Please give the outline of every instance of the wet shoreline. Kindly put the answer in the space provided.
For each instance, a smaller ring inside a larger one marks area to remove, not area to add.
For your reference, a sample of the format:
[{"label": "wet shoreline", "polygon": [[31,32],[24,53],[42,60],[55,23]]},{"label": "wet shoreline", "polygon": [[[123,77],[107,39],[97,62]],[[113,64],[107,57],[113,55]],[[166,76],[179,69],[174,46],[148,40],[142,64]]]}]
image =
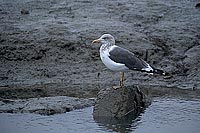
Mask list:
[{"label": "wet shoreline", "polygon": [[50,115],[46,116],[32,113],[16,113],[12,114],[8,113],[0,113],[0,127],[4,133],[8,133],[19,132],[23,133],[28,132],[33,132],[37,131],[46,133],[57,132],[63,133],[67,131],[70,133],[77,132],[106,132],[132,132],[136,133],[140,132],[149,132],[149,131],[157,133],[164,132],[180,132],[185,133],[189,132],[198,133],[199,129],[199,120],[200,98],[196,91],[187,90],[173,89],[169,90],[166,92],[161,89],[160,91],[150,90],[152,89],[146,89],[147,93],[152,96],[153,100],[152,104],[141,113],[136,119],[129,117],[129,119],[124,119],[120,120],[111,118],[96,119],[92,118],[93,106],[87,108],[79,109],[64,113],[54,115]]}]

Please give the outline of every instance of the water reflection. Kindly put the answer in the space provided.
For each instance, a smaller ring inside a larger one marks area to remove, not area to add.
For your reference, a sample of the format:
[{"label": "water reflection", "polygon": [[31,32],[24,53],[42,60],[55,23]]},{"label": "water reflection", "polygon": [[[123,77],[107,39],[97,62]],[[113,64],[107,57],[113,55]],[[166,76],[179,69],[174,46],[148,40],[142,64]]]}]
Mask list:
[{"label": "water reflection", "polygon": [[190,133],[188,132],[195,133],[199,133],[200,127],[199,128],[200,122],[200,99],[190,100],[182,98],[181,99],[169,97],[156,97],[151,105],[146,109],[144,114],[142,114],[140,122],[142,123],[142,124],[138,126],[134,133],[152,132],[155,133],[170,133],[168,132],[175,133]]},{"label": "water reflection", "polygon": [[130,132],[131,132],[135,129],[132,127],[135,127],[136,128],[139,123],[140,119],[140,117],[136,117],[140,114],[135,115],[133,114],[129,114],[125,117],[124,117],[121,119],[110,117],[93,117],[96,123],[100,126],[106,127],[106,129],[111,131],[123,133]]}]

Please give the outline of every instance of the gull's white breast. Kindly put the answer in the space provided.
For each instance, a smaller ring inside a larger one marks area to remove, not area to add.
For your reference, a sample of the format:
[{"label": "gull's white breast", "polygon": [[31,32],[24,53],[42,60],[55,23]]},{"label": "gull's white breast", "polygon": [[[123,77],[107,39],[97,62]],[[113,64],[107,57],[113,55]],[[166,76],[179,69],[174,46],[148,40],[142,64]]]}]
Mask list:
[{"label": "gull's white breast", "polygon": [[111,46],[108,50],[108,48],[103,49],[103,44],[100,49],[100,57],[102,61],[106,66],[107,67],[111,70],[114,71],[123,71],[130,70],[124,65],[126,64],[118,63],[117,63],[113,61],[109,58],[109,51],[113,49],[112,48],[116,47],[115,46]]}]

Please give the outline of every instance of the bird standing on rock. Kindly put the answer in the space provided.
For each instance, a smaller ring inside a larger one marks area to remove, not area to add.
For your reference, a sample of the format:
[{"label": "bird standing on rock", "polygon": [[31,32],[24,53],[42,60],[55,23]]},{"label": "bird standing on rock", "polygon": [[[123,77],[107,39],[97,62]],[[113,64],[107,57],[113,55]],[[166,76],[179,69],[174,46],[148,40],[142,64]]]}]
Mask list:
[{"label": "bird standing on rock", "polygon": [[133,70],[155,74],[165,75],[165,72],[164,74],[163,70],[156,69],[143,60],[135,56],[134,53],[131,52],[127,50],[116,45],[115,44],[115,40],[113,36],[109,34],[105,34],[100,37],[100,38],[93,41],[92,43],[95,44],[100,43],[102,44],[100,48],[100,57],[102,61],[110,70],[115,71],[119,71],[120,73],[120,82],[119,86],[122,87],[124,86],[124,72],[129,70]]}]

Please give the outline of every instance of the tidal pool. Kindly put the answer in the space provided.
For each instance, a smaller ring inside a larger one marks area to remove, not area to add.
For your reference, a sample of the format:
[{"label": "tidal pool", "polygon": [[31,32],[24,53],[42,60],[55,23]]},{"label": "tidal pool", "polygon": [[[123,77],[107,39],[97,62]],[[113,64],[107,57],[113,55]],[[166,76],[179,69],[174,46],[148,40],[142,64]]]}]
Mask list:
[{"label": "tidal pool", "polygon": [[103,120],[94,120],[92,115],[93,107],[86,108],[69,112],[63,114],[59,114],[48,116],[44,116],[36,114],[24,113],[13,114],[5,113],[0,113],[0,133],[32,133],[36,132],[41,133],[91,133],[98,132],[102,133],[115,132],[150,133],[199,133],[200,129],[200,102],[199,93],[191,90],[170,90],[169,92],[163,91],[163,93],[158,93],[151,95],[153,100],[151,105],[147,108],[135,119],[131,118],[127,120],[116,121],[106,118]]}]

